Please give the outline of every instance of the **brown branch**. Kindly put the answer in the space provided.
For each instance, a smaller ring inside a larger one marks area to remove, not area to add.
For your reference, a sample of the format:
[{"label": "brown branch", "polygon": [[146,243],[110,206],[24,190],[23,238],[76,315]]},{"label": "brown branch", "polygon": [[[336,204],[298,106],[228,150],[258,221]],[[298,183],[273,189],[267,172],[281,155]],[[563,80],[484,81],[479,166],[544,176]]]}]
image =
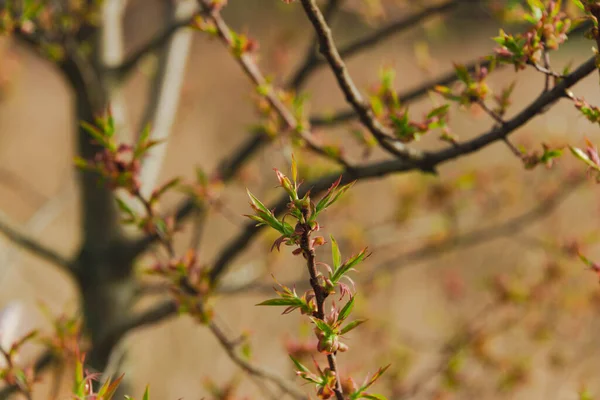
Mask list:
[{"label": "brown branch", "polygon": [[[403,92],[398,92],[398,98],[401,103],[406,103],[414,101],[425,95],[439,85],[448,85],[458,80],[456,73],[453,69],[437,78],[430,80],[413,89]],[[358,118],[358,115],[354,109],[338,111],[330,115],[317,116],[312,116],[310,119],[311,126],[317,127],[322,126],[332,126],[347,122]],[[478,66],[483,67],[489,67],[491,64],[489,57],[482,57],[478,59],[464,64],[469,73],[473,73]],[[586,21],[579,25],[569,32],[570,37],[578,36],[591,28],[591,21]],[[509,64],[497,64],[494,69],[497,70],[505,67]],[[535,68],[537,66],[531,65]]]},{"label": "brown branch", "polygon": [[[317,307],[317,311],[313,313],[313,316],[323,321],[325,320],[325,315],[324,304],[328,294],[319,281],[319,274],[316,263],[316,256],[314,248],[312,244],[311,237],[312,228],[310,223],[306,222],[301,225],[302,230],[300,244],[303,255],[306,260],[307,267],[310,277],[309,282],[314,294]],[[335,377],[335,383],[334,392],[337,400],[344,400],[343,390],[335,353],[327,354],[328,365]],[[307,209],[302,209],[304,221],[308,221],[309,218]]]},{"label": "brown branch", "polygon": [[[266,92],[264,96],[273,108],[285,123],[287,127],[298,134],[311,150],[348,168],[351,165],[340,155],[334,155],[322,148],[314,139],[309,131],[300,127],[300,125],[293,114],[278,97],[275,91],[268,83],[255,61],[252,55],[248,52],[245,52],[235,57],[238,62],[246,74],[257,87],[262,87],[267,88]],[[227,47],[231,49],[234,43],[232,32],[228,25],[221,16],[219,10],[210,4],[205,0],[198,0],[204,11],[216,27],[219,37]]]},{"label": "brown branch", "polygon": [[[513,237],[525,228],[549,215],[567,200],[586,180],[583,175],[567,182],[565,185],[551,194],[545,199],[537,203],[536,206],[519,215],[498,224],[479,229],[475,229],[464,234],[450,237],[442,241],[426,245],[399,255],[374,267],[372,277],[383,271],[395,271],[401,268],[438,257],[448,252],[474,247],[502,237]],[[252,291],[272,293],[274,287],[270,284],[263,284],[256,281],[233,287],[218,288],[220,293],[233,294],[239,294]],[[285,286],[297,288],[299,291],[308,289],[302,280],[285,283]],[[541,243],[532,243],[532,239],[527,241],[537,246]]]},{"label": "brown branch", "polygon": [[[50,351],[48,351],[38,358],[33,367],[36,374],[40,373],[49,367],[53,364],[58,361],[58,357]],[[13,395],[19,391],[19,387],[16,383],[15,385],[10,385],[5,387],[0,390],[0,400],[7,400],[11,399]]]},{"label": "brown branch", "polygon": [[[285,86],[291,89],[298,90],[306,80],[311,73],[318,65],[323,64],[323,60],[319,60],[317,49],[318,37],[316,33],[315,33],[305,54],[302,63],[292,75],[292,77]],[[329,0],[324,7],[323,13],[326,21],[330,23],[333,16],[340,9],[340,3],[345,0]]]},{"label": "brown branch", "polygon": [[364,101],[359,91],[355,85],[335,45],[332,35],[331,30],[314,0],[300,0],[307,16],[313,25],[318,38],[320,52],[328,62],[340,88],[344,94],[346,100],[352,107],[358,115],[359,120],[371,133],[382,147],[390,153],[407,160],[417,160],[422,158],[423,154],[416,150],[411,149],[403,144],[394,140],[393,133],[379,122],[373,114],[370,108]]},{"label": "brown branch", "polygon": [[[449,0],[444,3],[427,7],[420,11],[403,19],[391,23],[362,38],[360,38],[353,42],[339,49],[340,56],[344,58],[350,57],[372,46],[377,44],[393,35],[401,32],[417,25],[432,16],[446,12],[451,10],[460,4],[460,0]],[[313,71],[325,64],[325,60],[317,56],[312,46],[311,46],[302,64],[293,75],[288,84],[288,86],[296,89],[300,88]],[[324,10],[325,20],[329,22],[328,11],[330,5],[329,3]]]},{"label": "brown branch", "polygon": [[34,255],[59,267],[63,270],[70,273],[72,272],[72,265],[70,261],[52,249],[43,245],[33,238],[21,231],[10,223],[4,215],[0,214],[0,234],[4,235],[9,241],[22,248],[28,251]]},{"label": "brown branch", "polygon": [[[356,180],[380,178],[390,174],[432,168],[452,160],[475,152],[497,141],[501,140],[539,114],[548,106],[565,96],[565,90],[581,80],[596,70],[593,56],[566,77],[551,90],[543,93],[513,118],[506,121],[504,125],[495,127],[484,133],[470,140],[436,152],[427,153],[418,165],[399,159],[373,163],[346,171],[343,175],[341,184],[346,184]],[[211,278],[215,283],[227,269],[230,264],[246,247],[262,228],[252,223],[248,223],[243,231],[226,245],[219,254],[211,272]],[[309,189],[314,196],[328,189],[338,178],[340,174],[334,173],[306,183],[298,192],[301,198]],[[288,197],[283,197],[269,208],[279,214],[284,213],[288,201]],[[187,201],[179,208],[181,217],[185,216]]]},{"label": "brown branch", "polygon": [[281,389],[281,390],[297,400],[303,400],[307,398],[307,395],[298,389],[290,382],[282,378],[277,374],[256,365],[251,364],[237,353],[235,343],[229,340],[221,329],[213,320],[208,326],[211,331],[217,339],[228,355],[231,360],[238,366],[250,375],[266,380],[274,384]]}]

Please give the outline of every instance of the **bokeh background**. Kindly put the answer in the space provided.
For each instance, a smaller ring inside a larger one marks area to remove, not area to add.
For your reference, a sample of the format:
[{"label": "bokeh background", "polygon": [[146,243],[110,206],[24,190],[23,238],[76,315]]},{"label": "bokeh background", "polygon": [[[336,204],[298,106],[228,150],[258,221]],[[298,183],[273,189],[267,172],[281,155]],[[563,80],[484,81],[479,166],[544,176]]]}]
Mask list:
[{"label": "bokeh background", "polygon": [[[346,256],[368,245],[373,254],[356,274],[358,298],[357,316],[369,318],[369,324],[349,336],[350,351],[339,358],[344,371],[360,378],[391,362],[392,366],[376,388],[391,399],[408,398],[489,399],[578,399],[583,388],[599,396],[598,278],[567,250],[578,244],[592,260],[597,254],[598,194],[594,182],[584,179],[585,169],[566,152],[550,170],[541,166],[528,171],[503,143],[497,143],[479,152],[442,166],[438,177],[411,173],[358,183],[341,205],[327,213],[323,222],[325,234],[335,234]],[[2,40],[0,70],[0,210],[45,243],[68,255],[77,249],[79,229],[78,202],[73,163],[75,122],[72,111],[72,94],[55,67],[16,42]],[[196,33],[162,177],[180,176],[193,180],[195,166],[210,171],[246,137],[258,119],[251,85],[223,45],[201,33]],[[491,52],[500,25],[515,33],[524,27],[502,23],[482,4],[466,3],[443,18],[434,18],[348,59],[349,69],[359,88],[366,92],[375,84],[383,66],[397,70],[396,86],[401,93],[450,70],[453,62],[466,62]],[[149,383],[153,399],[210,399],[207,381],[219,385],[240,378],[239,398],[261,398],[260,390],[233,365],[208,331],[185,316],[134,332],[126,338],[131,351],[124,371],[134,380],[137,397]],[[308,325],[297,315],[280,316],[277,310],[253,306],[270,296],[271,273],[284,282],[301,279],[305,270],[286,248],[281,254],[267,253],[274,235],[262,234],[236,262],[224,282],[232,286],[257,278],[251,290],[221,295],[216,300],[217,317],[232,334],[249,332],[253,361],[294,379],[286,348],[295,338],[308,343],[312,338]],[[223,13],[230,26],[258,40],[260,67],[282,84],[300,61],[313,35],[300,6],[275,0],[230,0]],[[37,305],[42,302],[57,314],[77,312],[78,294],[67,276],[5,242],[0,253],[0,306],[18,299],[26,305],[24,327],[49,327]],[[272,168],[288,169],[286,144],[277,142],[254,158],[225,193],[223,207],[210,213],[200,252],[207,264],[242,225],[249,210],[244,188],[272,200],[278,194]],[[598,143],[598,130],[565,101],[512,134],[513,144],[540,151],[542,142],[556,146],[583,143],[584,137]],[[335,38],[341,45],[417,10],[412,1],[347,1],[333,23]],[[156,0],[131,0],[127,12],[127,48],[134,49],[160,30],[160,8]],[[510,117],[540,93],[544,78],[537,72],[506,69],[492,73],[489,84],[496,92],[516,80]],[[347,108],[328,68],[320,68],[303,89],[309,97],[311,115]],[[485,132],[494,122],[480,110],[452,107],[451,128],[463,140]],[[139,121],[147,99],[149,58],[125,86],[130,120]],[[550,57],[556,71],[571,62],[575,65],[591,56],[592,42],[577,36]],[[361,153],[350,132],[357,124],[315,131],[327,141],[344,144],[354,155]],[[597,75],[572,88],[576,94],[594,104],[600,100]],[[442,100],[432,94],[409,106],[417,117]],[[315,174],[329,166],[308,155],[303,158],[305,172]],[[443,145],[434,134],[418,142],[417,147],[438,149]],[[510,287],[511,301],[497,301],[502,285]],[[189,231],[182,232],[177,249],[184,252],[189,240]],[[41,383],[37,399],[46,399],[49,384]],[[535,285],[550,274],[559,278],[539,288]],[[183,195],[172,195],[165,206],[166,211]],[[470,343],[461,351],[451,347],[463,339]],[[451,378],[450,368],[457,368],[456,383]],[[371,159],[385,157],[376,151]],[[328,258],[328,246],[320,256]]]}]

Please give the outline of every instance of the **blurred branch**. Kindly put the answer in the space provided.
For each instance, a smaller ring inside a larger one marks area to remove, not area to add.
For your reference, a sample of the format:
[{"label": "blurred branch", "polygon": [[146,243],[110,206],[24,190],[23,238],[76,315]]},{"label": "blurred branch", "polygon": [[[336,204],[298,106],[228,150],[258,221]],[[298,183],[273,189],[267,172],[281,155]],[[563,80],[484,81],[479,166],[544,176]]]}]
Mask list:
[{"label": "blurred branch", "polygon": [[[404,92],[398,92],[398,98],[400,102],[405,104],[409,102],[414,101],[425,95],[439,85],[448,85],[458,80],[456,72],[452,70],[436,78],[427,81],[415,88]],[[318,115],[310,117],[310,122],[312,127],[325,126],[329,127],[353,120],[359,117],[354,109],[350,109],[335,112],[330,115],[318,116]],[[488,57],[481,57],[477,59],[464,64],[468,72],[472,74],[478,66],[483,67],[489,67],[491,63]],[[577,37],[592,27],[591,21],[585,21],[570,31],[569,37]],[[505,68],[508,64],[497,64],[493,70]]]},{"label": "blurred branch", "polygon": [[213,320],[207,325],[217,339],[228,355],[233,362],[250,375],[269,381],[279,387],[284,392],[297,400],[303,400],[307,398],[307,395],[298,389],[297,389],[295,385],[276,374],[259,366],[250,363],[238,354],[235,343],[228,339],[224,333]]},{"label": "blurred branch", "polygon": [[586,181],[585,176],[580,176],[569,181],[543,200],[538,202],[536,206],[522,214],[509,219],[501,223],[488,227],[474,230],[465,234],[452,237],[446,239],[398,256],[376,267],[376,273],[395,270],[410,263],[434,258],[449,251],[472,247],[503,237],[513,235],[537,221],[549,215],[555,210]]},{"label": "blurred branch", "polygon": [[140,48],[135,51],[130,55],[126,57],[124,61],[118,66],[114,67],[105,67],[108,73],[114,75],[117,79],[122,80],[126,78],[128,74],[132,71],[145,56],[160,48],[166,44],[176,32],[183,28],[187,27],[194,21],[196,14],[194,14],[175,21],[161,32],[156,35]]},{"label": "blurred branch", "polygon": [[[23,226],[23,229],[32,235],[36,235],[41,231],[58,216],[66,204],[67,198],[72,195],[72,189],[64,184],[59,193],[48,200],[33,213],[33,214]],[[7,248],[0,257],[0,264],[5,271],[12,266],[10,264],[14,264],[19,253],[17,248]]]},{"label": "blurred branch", "polygon": [[[341,184],[346,184],[356,180],[362,180],[385,177],[390,174],[417,170],[430,169],[449,161],[475,152],[507,136],[539,114],[548,106],[565,96],[565,90],[581,80],[596,70],[594,57],[591,57],[549,91],[541,94],[523,110],[501,126],[495,127],[484,133],[472,139],[454,146],[434,152],[425,153],[424,158],[416,165],[400,159],[379,162],[369,164],[345,171],[342,178]],[[245,228],[222,249],[213,265],[211,273],[211,279],[216,282],[226,270],[232,261],[243,251],[262,228],[257,226],[253,223],[248,223]],[[303,196],[310,189],[312,197],[325,191],[338,179],[339,174],[333,173],[306,183],[299,191],[299,196]],[[269,207],[277,214],[285,213],[288,197],[283,197]],[[186,202],[180,207],[181,211],[186,208]],[[178,214],[179,218],[186,215]]]},{"label": "blurred branch", "polygon": [[[302,139],[306,143],[307,147],[316,153],[336,162],[348,168],[350,164],[340,155],[331,154],[319,145],[312,136],[311,132],[301,127],[294,115],[279,98],[277,94],[270,86],[255,61],[252,55],[246,51],[235,57],[238,62],[246,74],[257,87],[267,88],[266,92],[264,96],[273,108],[285,123],[289,129],[296,132]],[[232,33],[229,27],[221,16],[217,8],[213,6],[205,0],[198,0],[207,16],[214,24],[217,30],[219,37],[228,48],[232,48],[234,40]]]},{"label": "blurred branch", "polygon": [[[168,46],[161,55],[159,67],[152,85],[150,97],[140,129],[150,129],[150,140],[165,142],[170,135],[178,108],[185,70],[193,37],[191,30],[175,32],[170,38]],[[149,196],[155,186],[165,158],[167,149],[166,142],[159,146],[155,146],[150,149],[142,162],[140,178],[141,182],[141,192],[143,196]],[[195,13],[197,8],[195,0],[183,0],[176,3],[174,11],[174,20],[179,20],[187,18]]]},{"label": "blurred branch", "polygon": [[[362,38],[360,38],[349,44],[340,48],[339,53],[342,58],[347,58],[392,36],[416,25],[431,17],[451,10],[460,4],[461,0],[449,0],[443,3],[426,7],[421,11],[400,20],[391,23]],[[312,45],[305,57],[303,63],[293,75],[288,85],[289,86],[296,89],[300,88],[312,72],[323,65],[327,61],[318,57]],[[337,1],[332,0],[325,8],[323,13],[327,22],[329,22],[329,9],[332,3],[337,3]]]},{"label": "blurred branch", "polygon": [[6,215],[0,212],[0,233],[4,235],[9,241],[22,248],[34,255],[61,268],[64,272],[72,273],[72,266],[68,259],[53,250],[53,249],[46,247],[33,238],[28,234],[23,232],[12,223],[11,223]]},{"label": "blurred branch", "polygon": [[[40,373],[49,367],[53,364],[58,361],[58,357],[50,351],[48,351],[38,358],[33,367],[36,374]],[[0,400],[8,400],[14,398],[13,395],[17,393],[19,389],[18,385],[11,385],[0,389]]]},{"label": "blurred branch", "polygon": [[[91,351],[96,352],[102,352],[108,349],[116,348],[117,343],[127,334],[136,329],[163,322],[168,318],[177,316],[178,308],[177,304],[172,299],[162,302],[146,311],[141,312],[126,321],[114,330],[96,347]],[[274,373],[252,364],[240,356],[235,349],[235,343],[229,340],[220,328],[212,321],[208,326],[233,362],[249,374],[269,381],[275,384],[282,390],[296,399],[301,400],[306,398],[305,394],[300,391],[291,383]]]},{"label": "blurred branch", "polygon": [[[399,102],[405,104],[416,100],[425,95],[439,85],[447,85],[457,80],[456,72],[453,70],[436,78],[427,81],[415,88],[402,93],[402,92],[397,93]],[[339,111],[327,116],[314,116],[310,118],[311,125],[316,127],[323,126],[331,127],[358,118],[358,115],[354,109],[347,109],[349,110]],[[487,67],[492,63],[484,57],[470,62],[464,65],[470,74],[476,70],[477,66]],[[497,69],[504,67],[504,63],[496,66]]]},{"label": "blurred branch", "polygon": [[319,46],[319,50],[328,62],[341,90],[344,93],[346,100],[356,112],[361,123],[368,129],[378,142],[380,146],[392,154],[404,159],[411,160],[412,165],[419,165],[413,161],[420,159],[423,155],[421,152],[412,149],[400,142],[395,140],[391,131],[384,126],[376,119],[371,110],[369,105],[365,103],[359,91],[355,85],[335,45],[332,35],[331,30],[314,0],[301,0],[304,10],[312,24],[318,37]]},{"label": "blurred branch", "polygon": [[[537,202],[536,206],[526,212],[495,225],[480,229],[476,229],[464,234],[453,236],[438,242],[425,245],[417,249],[395,256],[391,259],[374,267],[372,271],[371,278],[380,272],[397,270],[415,263],[433,259],[451,251],[468,248],[483,244],[502,237],[513,237],[525,228],[549,215],[568,199],[586,180],[583,175],[567,181],[566,185],[562,186],[544,200]],[[274,286],[261,283],[256,280],[252,282],[243,283],[233,287],[225,287],[219,288],[219,293],[231,294],[236,293],[244,293],[250,291],[256,291],[272,293]],[[296,287],[299,291],[309,289],[304,281],[285,283],[289,287]]]},{"label": "blurred branch", "polygon": [[[102,5],[102,22],[101,29],[102,39],[100,43],[102,47],[101,52],[101,56],[103,64],[110,68],[120,65],[122,63],[124,51],[124,20],[125,10],[127,6],[127,0],[105,0]],[[116,128],[116,132],[121,142],[129,142],[129,130],[127,124],[127,109],[122,88],[118,81],[108,74],[104,78],[103,83],[108,99],[110,105]]]}]

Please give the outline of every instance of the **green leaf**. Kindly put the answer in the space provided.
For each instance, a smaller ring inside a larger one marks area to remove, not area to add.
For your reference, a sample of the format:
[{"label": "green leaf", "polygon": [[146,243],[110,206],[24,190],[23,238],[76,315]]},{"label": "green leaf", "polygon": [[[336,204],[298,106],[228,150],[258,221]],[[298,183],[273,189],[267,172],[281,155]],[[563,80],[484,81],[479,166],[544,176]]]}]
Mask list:
[{"label": "green leaf", "polygon": [[379,394],[363,394],[361,397],[361,398],[371,400],[386,400],[388,399],[384,396]]},{"label": "green leaf", "polygon": [[348,260],[338,268],[331,274],[330,279],[334,284],[338,282],[342,277],[356,265],[365,259],[369,254],[367,254],[367,247],[359,253]]},{"label": "green leaf", "polygon": [[149,386],[146,386],[146,387],[142,400],[150,400],[149,390]]},{"label": "green leaf", "polygon": [[310,318],[319,330],[325,334],[327,336],[334,334],[335,334],[333,328],[324,321],[320,319],[312,317],[310,317]]},{"label": "green leaf", "polygon": [[600,167],[593,162],[583,150],[570,146],[569,147],[569,148],[573,155],[585,163],[592,168],[598,170]]},{"label": "green leaf", "polygon": [[341,264],[341,253],[339,249],[338,245],[333,235],[330,235],[331,244],[332,256],[334,270],[338,268]]},{"label": "green leaf", "polygon": [[455,71],[457,76],[460,81],[468,85],[471,81],[471,78],[467,68],[464,65],[460,64],[454,64]]},{"label": "green leaf", "polygon": [[151,201],[154,201],[158,199],[165,193],[172,188],[173,188],[178,185],[181,179],[180,180],[179,176],[168,181],[160,187],[153,192],[151,199]]},{"label": "green leaf", "polygon": [[341,335],[343,335],[347,333],[356,328],[367,321],[366,319],[358,319],[347,324],[340,332]]},{"label": "green leaf", "polygon": [[338,319],[338,321],[344,321],[350,314],[354,306],[354,302],[355,298],[351,297],[350,299],[342,309],[339,314]]},{"label": "green leaf", "polygon": [[449,108],[449,104],[447,104],[435,108],[427,114],[426,118],[428,119],[431,118],[444,115],[446,114]]},{"label": "green leaf", "polygon": [[133,220],[137,220],[137,216],[135,213],[129,206],[125,201],[118,197],[116,197],[116,199],[119,209],[126,214]]},{"label": "green leaf", "polygon": [[284,298],[275,298],[264,301],[255,305],[259,306],[301,306],[305,304],[305,302],[299,298],[288,297]]},{"label": "green leaf", "polygon": [[583,4],[580,0],[572,0],[572,1],[581,11],[585,11],[585,8]]},{"label": "green leaf", "polygon": [[114,145],[109,139],[108,135],[100,130],[95,126],[85,121],[81,121],[80,124],[83,129],[101,146],[114,152],[116,149]]},{"label": "green leaf", "polygon": [[292,178],[294,183],[298,182],[297,181],[298,172],[297,165],[294,155],[292,154],[291,168],[291,172]]},{"label": "green leaf", "polygon": [[301,372],[310,372],[310,370],[297,360],[292,356],[290,354],[289,356],[295,365],[297,370]]}]

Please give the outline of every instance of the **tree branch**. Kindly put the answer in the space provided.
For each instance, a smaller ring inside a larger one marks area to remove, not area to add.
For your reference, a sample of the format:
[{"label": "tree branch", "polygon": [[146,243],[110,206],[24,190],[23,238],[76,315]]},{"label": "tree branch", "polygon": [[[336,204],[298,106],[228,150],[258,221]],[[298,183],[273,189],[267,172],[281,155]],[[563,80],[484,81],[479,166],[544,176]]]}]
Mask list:
[{"label": "tree branch", "polygon": [[144,57],[163,46],[170,40],[172,35],[173,35],[182,28],[188,27],[195,20],[196,14],[174,22],[163,31],[156,35],[140,48],[135,51],[124,60],[119,66],[113,67],[105,67],[107,73],[116,77],[116,79],[122,80],[126,78]]},{"label": "tree branch", "polygon": [[[38,358],[33,367],[36,374],[40,373],[49,367],[53,364],[59,360],[56,355],[49,351],[48,351]],[[5,387],[0,390],[0,400],[7,400],[11,399],[14,394],[18,392],[20,386],[16,385],[11,385]]]},{"label": "tree branch", "polygon": [[[458,80],[455,70],[453,70],[437,78],[428,81],[415,88],[404,93],[398,93],[398,98],[401,103],[407,103],[416,100],[425,95],[439,85],[448,85]],[[314,116],[309,119],[312,127],[325,126],[332,126],[355,119],[359,116],[353,108],[348,110],[338,111],[328,116]],[[477,66],[484,67],[490,67],[491,61],[486,57],[481,57],[464,65],[469,73],[473,73]],[[589,30],[592,26],[591,21],[585,21],[578,25],[569,32],[569,37],[576,37]],[[495,70],[503,68],[508,64],[496,64]]]},{"label": "tree branch", "polygon": [[[439,85],[449,85],[457,80],[456,72],[453,70],[438,77],[425,82],[417,87],[403,93],[399,92],[398,96],[399,102],[405,104],[414,101],[425,95]],[[315,127],[324,126],[331,127],[355,119],[359,116],[354,109],[343,110],[336,112],[329,116],[314,116],[310,118],[311,125]],[[473,73],[478,66],[483,67],[487,67],[492,63],[484,57],[470,62],[465,65],[469,73]],[[499,69],[506,66],[503,64],[498,64],[495,69]]]},{"label": "tree branch", "polygon": [[[166,142],[172,129],[179,103],[181,89],[185,73],[185,69],[192,41],[192,31],[178,31],[171,36],[168,46],[161,58],[159,69],[152,85],[151,94],[140,129],[144,129],[149,126],[151,140]],[[142,162],[142,167],[140,176],[141,184],[141,194],[148,198],[155,186],[166,155],[167,145],[163,143],[150,149]],[[184,20],[195,14],[197,9],[195,0],[186,0],[177,2],[174,11],[174,20]]]},{"label": "tree branch", "polygon": [[[279,98],[276,92],[270,86],[257,65],[252,55],[247,52],[244,52],[236,57],[236,59],[246,74],[256,86],[266,88],[265,98],[285,123],[287,127],[299,135],[306,144],[308,148],[316,153],[336,162],[348,168],[350,164],[340,155],[331,154],[319,145],[312,136],[311,132],[301,127],[299,123],[294,115]],[[203,10],[212,21],[215,24],[219,37],[227,47],[231,49],[234,41],[232,32],[221,16],[218,9],[208,4],[206,0],[199,0]]]},{"label": "tree branch", "polygon": [[228,355],[231,360],[239,367],[249,374],[265,380],[269,381],[279,387],[281,390],[297,400],[303,400],[307,398],[307,395],[298,389],[290,382],[282,378],[277,374],[259,366],[250,363],[239,355],[235,349],[235,345],[229,340],[221,329],[216,325],[214,321],[211,321],[208,326],[211,331],[217,339]]},{"label": "tree branch", "polygon": [[[372,276],[382,271],[393,271],[420,262],[432,259],[450,251],[473,247],[502,237],[513,236],[524,228],[551,214],[557,208],[570,196],[575,193],[576,189],[587,180],[582,177],[578,177],[567,182],[566,186],[559,189],[540,202],[534,207],[519,215],[498,224],[480,229],[475,229],[464,234],[453,236],[436,243],[426,245],[393,257],[393,260],[387,261],[374,267]],[[250,292],[273,293],[273,285],[260,283],[256,278],[255,280],[232,286],[219,288],[218,292],[224,294],[240,294]],[[303,279],[298,281],[285,283],[286,287],[295,287],[299,292],[310,288]],[[166,287],[162,287],[162,293],[167,293]]]},{"label": "tree branch", "polygon": [[[374,163],[355,168],[344,173],[341,181],[342,185],[357,180],[380,178],[389,174],[434,168],[439,165],[452,160],[472,153],[506,137],[540,113],[549,105],[565,96],[565,90],[569,88],[596,70],[594,57],[591,57],[549,91],[541,94],[528,106],[502,126],[495,127],[488,131],[470,140],[436,152],[426,153],[418,165],[399,159]],[[231,262],[239,255],[262,228],[257,226],[253,223],[248,223],[242,232],[227,244],[215,261],[211,273],[211,279],[215,283],[227,269]],[[298,191],[301,198],[309,189],[313,196],[327,190],[338,178],[340,174],[334,173],[307,183]],[[285,196],[269,207],[277,214],[284,212],[289,199]],[[179,210],[185,209],[185,202]]]},{"label": "tree branch", "polygon": [[318,37],[319,46],[319,50],[328,62],[342,92],[344,93],[346,100],[352,107],[358,115],[359,120],[371,133],[382,147],[390,153],[407,160],[417,160],[423,157],[422,153],[394,140],[393,133],[379,122],[373,114],[369,106],[364,101],[359,91],[356,87],[335,45],[331,31],[314,0],[300,0],[303,6],[306,14],[313,26]]},{"label": "tree branch", "polygon": [[[349,44],[340,48],[339,53],[342,58],[348,58],[371,46],[375,45],[395,34],[399,33],[412,27],[435,15],[447,12],[453,9],[460,4],[460,0],[449,0],[443,3],[427,7],[420,11],[403,19],[391,23],[362,38],[360,38]],[[318,57],[312,46],[304,59],[304,62],[293,75],[288,84],[288,86],[296,89],[300,88],[313,71],[325,64],[325,60]],[[330,4],[328,4],[323,13],[327,22],[329,22],[328,11]]]},{"label": "tree branch", "polygon": [[38,257],[59,267],[64,271],[72,274],[72,265],[68,259],[53,250],[53,249],[46,247],[30,236],[17,228],[12,223],[8,221],[8,217],[2,213],[0,213],[0,233],[4,235],[7,239],[16,245],[28,251]]},{"label": "tree branch", "polygon": [[[124,49],[124,31],[123,33],[125,11],[127,4],[127,0],[105,0],[102,6],[102,25],[101,30],[102,38],[101,43],[102,47],[101,52],[102,63],[110,69],[121,64],[123,59]],[[130,133],[127,121],[127,109],[122,88],[119,81],[109,74],[106,75],[103,84],[111,108],[111,112],[115,122],[116,132],[121,142],[130,142]]]},{"label": "tree branch", "polygon": [[[298,90],[310,75],[313,70],[319,65],[323,63],[318,57],[317,47],[318,41],[318,35],[315,33],[303,58],[303,61],[291,78],[285,86],[292,89]],[[344,0],[328,0],[324,8],[323,13],[326,21],[330,23],[332,18],[339,9],[341,4]]]}]

